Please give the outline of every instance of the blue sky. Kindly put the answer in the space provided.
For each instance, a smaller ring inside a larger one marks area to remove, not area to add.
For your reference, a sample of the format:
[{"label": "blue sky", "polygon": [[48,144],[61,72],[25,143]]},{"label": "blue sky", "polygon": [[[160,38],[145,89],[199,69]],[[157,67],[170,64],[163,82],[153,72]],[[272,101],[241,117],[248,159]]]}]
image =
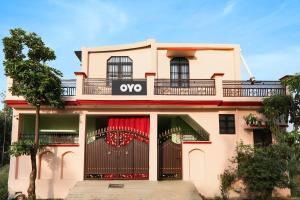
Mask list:
[{"label": "blue sky", "polygon": [[[57,57],[56,61],[49,64],[61,70],[66,78],[74,78],[73,71],[79,71],[80,64],[72,51],[85,47],[136,42],[150,38],[154,38],[159,42],[210,43],[233,43],[240,44],[244,56],[256,79],[275,80],[285,75],[300,72],[300,0],[270,0],[266,1],[258,0],[148,0],[53,0],[33,0],[29,1],[19,0],[2,0],[0,4],[0,38],[6,36],[11,28],[20,27],[28,31],[38,33],[43,39],[46,44],[55,50]],[[0,90],[4,90],[6,83],[3,70],[3,51],[0,55]],[[243,78],[248,78],[244,71]],[[0,49],[4,49],[1,41]]]}]

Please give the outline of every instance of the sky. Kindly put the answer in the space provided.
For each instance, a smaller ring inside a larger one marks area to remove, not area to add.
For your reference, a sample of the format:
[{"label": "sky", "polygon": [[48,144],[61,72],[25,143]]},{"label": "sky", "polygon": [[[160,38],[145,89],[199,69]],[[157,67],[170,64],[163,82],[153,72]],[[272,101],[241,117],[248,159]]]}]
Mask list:
[{"label": "sky", "polygon": [[[74,78],[74,71],[80,71],[80,63],[73,51],[78,50],[82,47],[92,47],[106,45],[123,44],[142,41],[153,37],[157,42],[192,43],[225,43],[241,45],[242,52],[256,80],[277,80],[285,75],[300,72],[300,0],[185,0],[29,0],[0,0],[0,39],[9,35],[9,29],[19,27],[30,32],[35,32],[41,36],[46,45],[54,49],[57,59],[49,64],[63,72],[65,79]],[[1,41],[0,46],[0,92],[6,89],[6,83],[3,67],[3,45]],[[247,73],[242,69],[242,79],[248,79]]]}]

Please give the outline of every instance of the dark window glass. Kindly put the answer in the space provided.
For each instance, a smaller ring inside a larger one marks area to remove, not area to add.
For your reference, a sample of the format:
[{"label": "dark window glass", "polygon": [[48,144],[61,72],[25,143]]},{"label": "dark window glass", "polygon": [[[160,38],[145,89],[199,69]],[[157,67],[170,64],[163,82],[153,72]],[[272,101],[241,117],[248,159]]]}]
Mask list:
[{"label": "dark window glass", "polygon": [[268,129],[256,129],[258,130],[253,130],[254,144],[255,146],[260,147],[265,147],[270,145],[271,143],[272,145],[272,135],[270,130]]},{"label": "dark window glass", "polygon": [[111,84],[111,80],[114,79],[132,79],[132,75],[133,71],[132,69],[133,67],[133,63],[131,59],[127,56],[111,56],[107,61],[107,78],[109,82],[109,84]]},{"label": "dark window glass", "polygon": [[219,117],[219,126],[220,134],[235,134],[235,118],[234,114],[220,114]]},{"label": "dark window glass", "polygon": [[189,87],[189,62],[186,58],[182,57],[176,57],[172,59],[170,63],[170,71],[171,87]]}]

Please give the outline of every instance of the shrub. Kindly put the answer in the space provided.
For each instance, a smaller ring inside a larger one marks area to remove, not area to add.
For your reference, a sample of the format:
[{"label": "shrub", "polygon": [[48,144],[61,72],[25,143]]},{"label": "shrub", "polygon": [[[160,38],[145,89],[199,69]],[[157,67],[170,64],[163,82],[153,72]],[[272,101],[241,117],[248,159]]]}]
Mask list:
[{"label": "shrub", "polygon": [[220,185],[221,195],[223,200],[227,200],[229,199],[229,195],[228,192],[231,187],[232,184],[236,177],[235,172],[232,170],[226,169],[220,177],[221,179],[221,187]]},{"label": "shrub", "polygon": [[7,186],[8,178],[8,173],[9,169],[8,165],[1,167],[0,170],[0,200],[6,200],[8,196],[8,184]]},{"label": "shrub", "polygon": [[248,191],[255,199],[259,199],[266,200],[271,199],[272,192],[275,187],[284,188],[289,186],[289,180],[287,171],[288,167],[287,158],[288,150],[285,146],[279,145],[273,145],[266,147],[258,148],[254,148],[248,145],[241,144],[237,148],[237,156],[235,157],[235,161],[238,165],[237,172],[237,176],[242,179],[245,183]]}]

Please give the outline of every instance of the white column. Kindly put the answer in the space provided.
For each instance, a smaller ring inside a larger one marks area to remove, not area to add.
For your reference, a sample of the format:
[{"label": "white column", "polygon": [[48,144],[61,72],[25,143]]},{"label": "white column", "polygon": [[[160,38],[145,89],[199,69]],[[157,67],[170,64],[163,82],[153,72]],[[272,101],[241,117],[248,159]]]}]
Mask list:
[{"label": "white column", "polygon": [[79,119],[79,149],[78,153],[79,157],[79,162],[78,164],[80,165],[78,171],[81,175],[79,176],[79,180],[84,180],[84,165],[85,147],[86,129],[86,115],[85,113],[81,113]]},{"label": "white column", "polygon": [[150,138],[149,147],[149,180],[152,181],[157,181],[157,180],[158,172],[157,174],[158,168],[158,159],[157,148],[158,148],[157,144],[158,139],[157,138],[157,114],[155,113],[151,113],[150,116],[150,133],[149,140]]}]

